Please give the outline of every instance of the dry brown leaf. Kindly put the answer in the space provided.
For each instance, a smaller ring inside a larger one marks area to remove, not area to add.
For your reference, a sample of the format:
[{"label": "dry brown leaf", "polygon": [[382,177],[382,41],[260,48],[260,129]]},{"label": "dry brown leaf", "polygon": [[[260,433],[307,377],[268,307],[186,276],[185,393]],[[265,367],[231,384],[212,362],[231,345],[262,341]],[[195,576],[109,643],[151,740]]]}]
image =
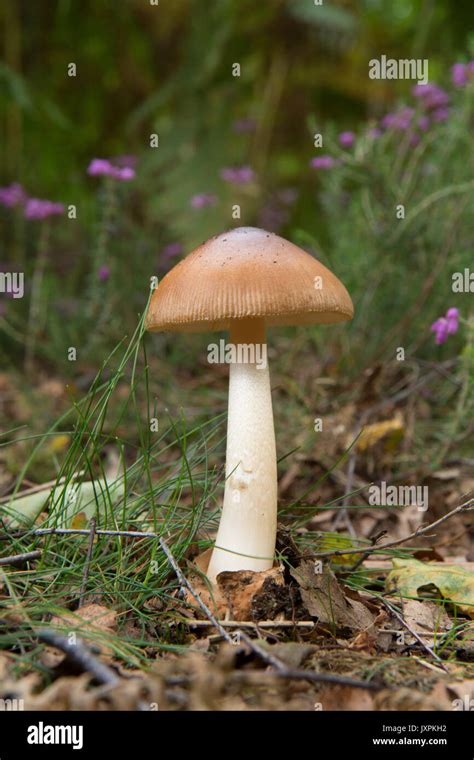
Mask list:
[{"label": "dry brown leaf", "polygon": [[[435,643],[435,637],[447,632],[453,627],[449,617],[444,609],[435,603],[428,601],[423,602],[406,598],[403,602],[403,616],[406,622],[410,627],[414,631],[432,648]],[[415,642],[415,638],[410,634],[408,630],[403,629],[404,643],[411,644]]]},{"label": "dry brown leaf", "polygon": [[361,601],[347,598],[344,594],[334,573],[325,565],[322,572],[315,572],[315,564],[308,560],[301,563],[298,568],[291,570],[291,574],[298,584],[303,602],[311,616],[317,618],[320,623],[327,624],[336,627],[348,628],[355,631],[361,631],[371,629],[373,625],[374,616]]}]

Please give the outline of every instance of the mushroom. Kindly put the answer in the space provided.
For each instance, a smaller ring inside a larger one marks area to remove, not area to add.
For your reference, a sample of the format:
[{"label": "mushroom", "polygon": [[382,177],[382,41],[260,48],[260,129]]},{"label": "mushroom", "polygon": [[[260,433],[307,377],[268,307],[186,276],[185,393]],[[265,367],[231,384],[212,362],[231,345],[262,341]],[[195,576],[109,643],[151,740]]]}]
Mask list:
[{"label": "mushroom", "polygon": [[311,255],[285,239],[257,228],[241,227],[213,237],[194,250],[167,273],[153,294],[146,318],[146,329],[153,331],[204,332],[230,330],[230,346],[225,346],[230,365],[225,488],[222,515],[207,574],[212,583],[222,571],[264,571],[273,567],[277,524],[277,467],[269,369],[266,360],[266,327],[340,322],[353,318],[353,306],[349,294],[337,277]]}]

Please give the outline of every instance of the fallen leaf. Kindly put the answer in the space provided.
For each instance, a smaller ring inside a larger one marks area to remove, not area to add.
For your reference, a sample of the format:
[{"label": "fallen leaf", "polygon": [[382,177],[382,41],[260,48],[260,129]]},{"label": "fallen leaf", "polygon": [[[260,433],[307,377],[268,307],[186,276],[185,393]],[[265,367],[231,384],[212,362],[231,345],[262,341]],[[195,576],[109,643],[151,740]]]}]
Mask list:
[{"label": "fallen leaf", "polygon": [[414,559],[393,559],[393,570],[387,575],[386,584],[388,590],[396,589],[402,596],[417,597],[419,589],[433,584],[444,598],[457,605],[462,612],[474,618],[474,573],[460,566],[441,563],[431,564],[424,563]]},{"label": "fallen leaf", "polygon": [[70,526],[73,529],[83,529],[87,528],[88,522],[87,517],[85,512],[79,512],[72,518]]},{"label": "fallen leaf", "polygon": [[298,584],[303,602],[310,615],[318,619],[320,623],[338,627],[345,627],[357,631],[366,630],[372,627],[375,618],[363,603],[354,599],[348,599],[344,594],[333,572],[326,565],[321,572],[315,571],[315,564],[308,560],[301,563],[298,567],[291,570],[291,574]]},{"label": "fallen leaf", "polygon": [[397,414],[393,419],[378,422],[364,426],[356,443],[356,448],[362,452],[373,447],[383,440],[385,449],[392,449],[398,444],[404,433],[404,423],[401,415]]},{"label": "fallen leaf", "polygon": [[19,495],[7,503],[0,506],[0,512],[6,516],[6,521],[10,527],[18,527],[31,524],[36,518],[48,501],[50,494],[50,490],[45,490],[23,496]]},{"label": "fallen leaf", "polygon": [[[447,632],[452,628],[452,624],[445,610],[434,602],[428,601],[421,602],[413,599],[403,600],[403,617],[412,630],[418,634],[429,646],[433,647],[435,643],[435,638]],[[415,638],[410,634],[408,630],[404,630],[404,640],[406,644],[411,644],[415,642]]]}]

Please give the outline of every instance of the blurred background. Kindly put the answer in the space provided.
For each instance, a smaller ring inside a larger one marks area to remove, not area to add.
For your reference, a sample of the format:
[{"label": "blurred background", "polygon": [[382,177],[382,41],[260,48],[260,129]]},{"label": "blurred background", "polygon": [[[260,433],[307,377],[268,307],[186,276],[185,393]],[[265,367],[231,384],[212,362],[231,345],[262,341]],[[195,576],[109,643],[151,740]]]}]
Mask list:
[{"label": "blurred background", "polygon": [[[316,255],[346,284],[357,314],[349,326],[273,331],[269,337],[279,455],[300,450],[282,489],[282,498],[304,490],[318,469],[327,471],[365,423],[380,425],[359,449],[359,477],[387,474],[419,478],[453,460],[466,483],[471,467],[468,439],[472,433],[472,293],[452,293],[452,274],[472,265],[472,163],[474,44],[471,2],[444,0],[337,0],[318,6],[311,0],[207,0],[162,0],[156,5],[144,0],[42,0],[4,0],[1,6],[0,123],[0,260],[2,273],[24,272],[24,298],[0,293],[0,409],[5,442],[14,443],[25,425],[32,436],[48,430],[89,389],[98,371],[106,381],[116,376],[118,357],[131,339],[148,300],[150,276],[161,276],[202,240],[233,226],[254,225],[278,232]],[[227,369],[206,364],[208,336],[158,336],[146,337],[147,355],[138,353],[134,372],[147,372],[149,413],[204,420],[226,411]],[[135,392],[137,408],[144,403],[144,382],[130,383],[132,369],[127,365],[109,403],[117,412],[103,424],[107,435],[137,442],[138,433],[125,401]],[[421,91],[414,81],[369,79],[368,61],[381,57],[429,59],[429,85]],[[63,449],[69,446],[67,434],[31,464],[31,482],[55,476]],[[21,469],[23,441],[2,455],[2,487],[8,491]],[[430,327],[452,308],[459,314],[448,333]],[[329,418],[324,440],[313,431],[315,417]]]}]

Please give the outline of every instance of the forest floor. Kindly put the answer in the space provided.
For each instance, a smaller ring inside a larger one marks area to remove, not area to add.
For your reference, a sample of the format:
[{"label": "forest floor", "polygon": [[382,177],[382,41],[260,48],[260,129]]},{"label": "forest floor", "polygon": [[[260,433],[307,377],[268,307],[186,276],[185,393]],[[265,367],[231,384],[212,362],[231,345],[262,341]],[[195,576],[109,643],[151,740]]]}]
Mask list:
[{"label": "forest floor", "polygon": [[[212,592],[202,573],[216,527],[222,491],[222,418],[206,439],[204,450],[175,430],[177,447],[166,443],[166,435],[142,467],[143,442],[122,447],[119,441],[130,440],[130,422],[118,413],[119,424],[102,431],[110,460],[122,456],[130,473],[126,499],[109,494],[112,515],[104,515],[97,501],[64,518],[49,481],[64,473],[64,460],[76,440],[85,441],[85,434],[65,423],[37,451],[25,476],[21,459],[32,452],[26,436],[12,435],[0,451],[1,506],[5,507],[0,546],[0,699],[22,699],[26,710],[470,710],[474,700],[474,640],[473,463],[466,453],[467,439],[430,436],[439,382],[444,382],[451,367],[423,368],[423,375],[396,368],[375,368],[355,387],[343,388],[330,378],[323,388],[324,432],[312,432],[305,363],[299,366],[299,397],[278,386],[274,390],[277,436],[290,454],[280,457],[279,490],[280,523],[275,566],[265,573],[223,573]],[[31,410],[41,408],[46,419],[57,417],[71,404],[71,390],[59,377],[41,374],[34,395],[7,373],[0,376],[0,404],[11,431],[31,420]],[[225,409],[225,373],[209,380],[201,396],[193,374],[175,377],[170,369],[167,402],[173,411],[184,385],[191,387],[194,407],[206,402],[217,413]],[[379,505],[370,498],[370,485],[382,482],[428,489],[429,502]],[[12,517],[11,506],[16,503],[19,511],[42,493],[28,525]],[[115,389],[116,408],[121,410],[129,397],[119,384]],[[98,479],[102,471],[93,462],[89,471]],[[209,443],[218,429],[220,437],[215,448]],[[158,509],[150,518],[150,497]],[[166,503],[166,518],[158,511]]]}]

